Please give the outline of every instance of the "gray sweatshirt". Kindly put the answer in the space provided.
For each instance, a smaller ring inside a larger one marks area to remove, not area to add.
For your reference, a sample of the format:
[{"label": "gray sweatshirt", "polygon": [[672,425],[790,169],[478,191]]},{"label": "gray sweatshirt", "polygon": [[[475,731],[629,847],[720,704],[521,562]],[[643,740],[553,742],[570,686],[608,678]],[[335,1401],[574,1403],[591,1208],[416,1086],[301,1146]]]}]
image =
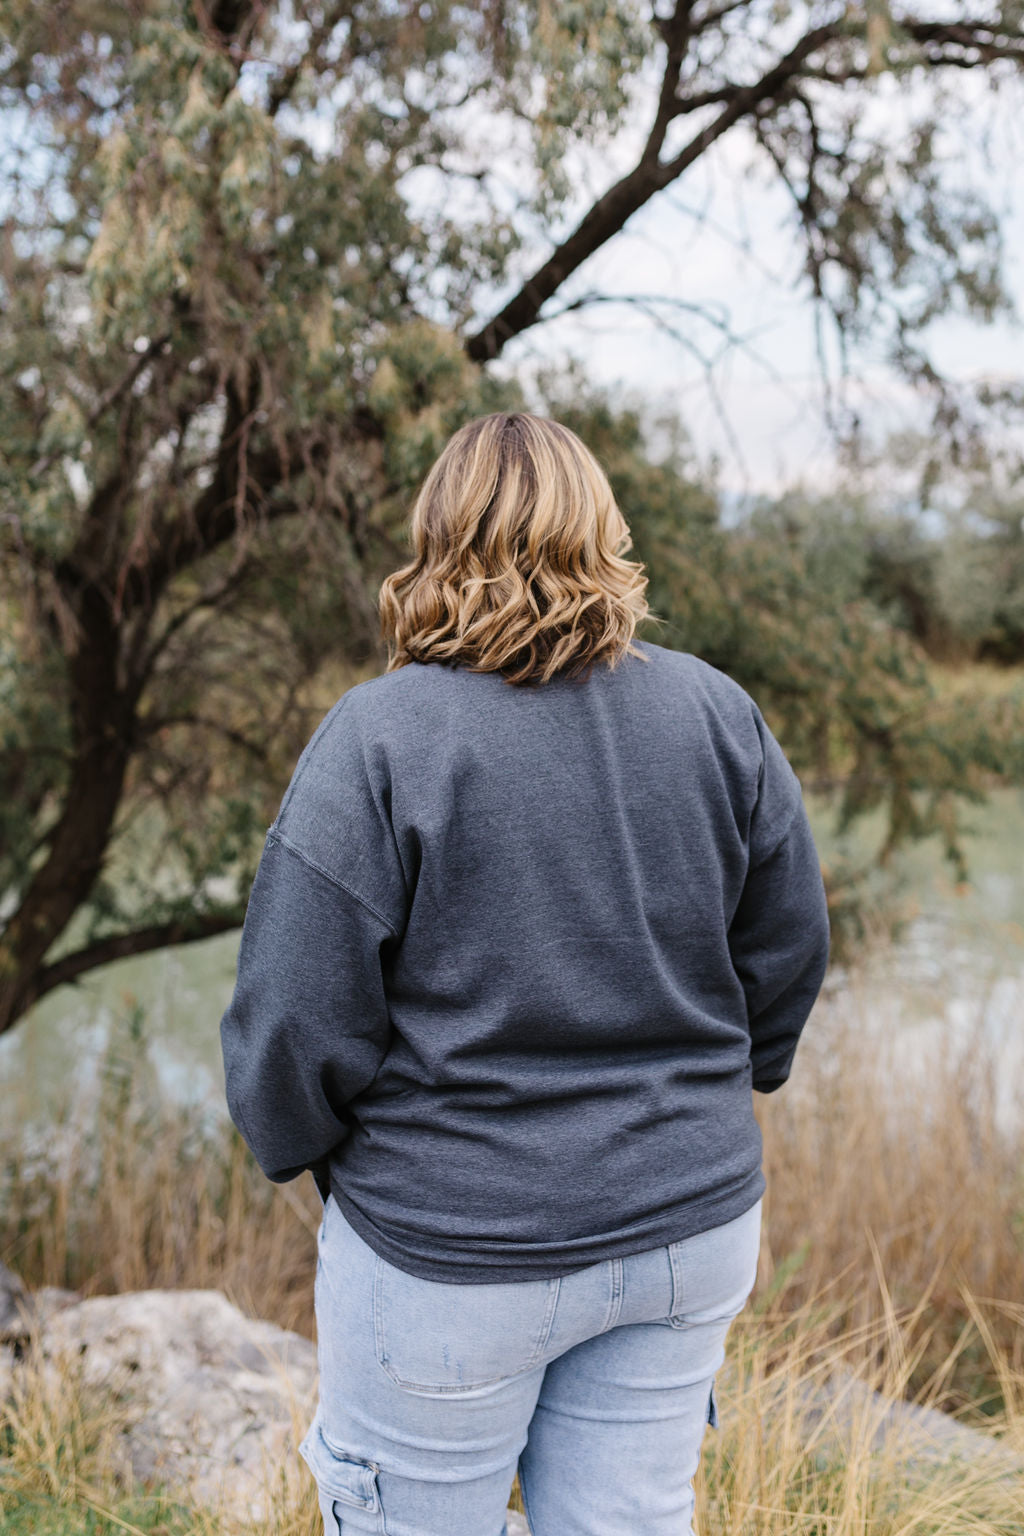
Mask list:
[{"label": "gray sweatshirt", "polygon": [[352,688],[329,710],[302,753],[262,852],[241,935],[235,990],[220,1025],[230,1112],[267,1177],[283,1182],[310,1168],[363,1239],[390,1263],[423,1278],[468,1282],[545,1278],[667,1243],[730,1220],[752,1206],[765,1190],[751,1088],[770,1093],[787,1080],[799,1035],[823,980],[830,938],[822,878],[797,778],[750,695],[696,656],[640,642],[644,656],[531,688],[447,665],[410,665]]}]

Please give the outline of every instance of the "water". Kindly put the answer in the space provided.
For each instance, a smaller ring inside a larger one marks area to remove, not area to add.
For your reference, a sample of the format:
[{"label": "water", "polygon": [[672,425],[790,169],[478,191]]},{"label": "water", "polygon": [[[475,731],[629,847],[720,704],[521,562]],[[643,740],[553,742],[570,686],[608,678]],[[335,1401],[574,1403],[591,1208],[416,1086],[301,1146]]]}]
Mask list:
[{"label": "water", "polygon": [[234,987],[240,929],[198,942],[122,960],[84,975],[76,985],[59,988],[40,1001],[0,1044],[0,1114],[4,1125],[45,1121],[66,1100],[88,1102],[97,1090],[98,1076],[111,1044],[127,1038],[133,1008],[142,1009],[143,1052],[164,1094],[179,1105],[199,1106],[213,1114],[226,1114],[218,1025]]},{"label": "water", "polygon": [[[920,845],[901,856],[895,869],[910,916],[900,936],[850,971],[834,966],[818,1008],[854,1016],[858,1026],[900,1043],[903,1066],[925,1066],[940,1053],[966,1050],[973,1039],[984,1038],[999,1055],[1002,1115],[1019,1114],[1024,1074],[1024,791],[1002,790],[968,815],[976,831],[967,844],[971,883],[957,888],[935,844]],[[112,963],[45,997],[0,1044],[0,1118],[3,1124],[44,1125],[69,1095],[84,1105],[91,1100],[108,1046],[124,1035],[134,1009],[142,1009],[142,1049],[165,1097],[183,1106],[200,1106],[213,1117],[225,1114],[218,1025],[234,986],[239,930],[200,942]],[[826,863],[840,852],[866,858],[881,824],[865,822],[841,845],[831,832],[826,807],[810,807],[819,849]]]},{"label": "water", "polygon": [[[856,1027],[886,1052],[894,1070],[926,1078],[939,1066],[955,1060],[966,1070],[988,1058],[998,1067],[996,1113],[1003,1125],[1019,1121],[1024,1080],[1024,790],[994,792],[986,806],[971,807],[965,817],[972,834],[964,840],[970,880],[958,885],[935,840],[902,852],[892,875],[906,920],[893,942],[879,944],[850,968],[832,968],[819,1008]],[[842,845],[829,831],[824,810],[811,808],[817,842],[824,861],[837,852],[865,855],[882,832],[880,821],[862,823]]]}]

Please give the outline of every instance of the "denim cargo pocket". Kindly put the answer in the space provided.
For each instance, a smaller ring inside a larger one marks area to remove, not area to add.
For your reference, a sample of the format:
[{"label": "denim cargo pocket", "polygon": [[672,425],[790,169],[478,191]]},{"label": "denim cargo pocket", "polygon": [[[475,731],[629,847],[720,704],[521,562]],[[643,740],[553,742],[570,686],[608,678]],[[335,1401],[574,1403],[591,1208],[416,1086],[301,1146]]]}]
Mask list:
[{"label": "denim cargo pocket", "polygon": [[373,1310],[377,1359],[384,1372],[400,1387],[429,1394],[455,1394],[483,1388],[524,1373],[539,1363],[550,1338],[560,1285],[558,1278],[521,1282],[465,1284],[432,1281],[408,1274],[378,1256],[375,1269]]},{"label": "denim cargo pocket", "polygon": [[[375,1463],[351,1456],[331,1446],[324,1436],[319,1412],[299,1447],[299,1451],[309,1467],[317,1484],[322,1512],[326,1523],[330,1517],[335,1520],[337,1533],[345,1533],[349,1528],[345,1521],[346,1512],[360,1511],[364,1518],[351,1528],[386,1536],[377,1482],[378,1467]],[[329,1536],[336,1536],[329,1525],[325,1525]]]}]

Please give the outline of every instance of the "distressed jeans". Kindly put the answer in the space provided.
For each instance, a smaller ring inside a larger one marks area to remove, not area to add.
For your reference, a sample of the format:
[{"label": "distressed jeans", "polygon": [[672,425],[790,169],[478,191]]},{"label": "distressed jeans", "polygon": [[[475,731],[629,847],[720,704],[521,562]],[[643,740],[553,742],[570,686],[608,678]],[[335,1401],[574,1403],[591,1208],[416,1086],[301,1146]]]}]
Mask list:
[{"label": "distressed jeans", "polygon": [[706,1426],[717,1422],[714,1385],[730,1323],[742,1309],[754,1284],[759,1244],[761,1201],[735,1220],[666,1246],[599,1263],[560,1278],[493,1284],[441,1283],[412,1276],[380,1258],[350,1227],[333,1198],[328,1198],[320,1228],[315,1286],[320,1392],[316,1415],[300,1449],[316,1479],[326,1536],[503,1536],[506,1506],[517,1467],[532,1536],[692,1536],[694,1475]]}]

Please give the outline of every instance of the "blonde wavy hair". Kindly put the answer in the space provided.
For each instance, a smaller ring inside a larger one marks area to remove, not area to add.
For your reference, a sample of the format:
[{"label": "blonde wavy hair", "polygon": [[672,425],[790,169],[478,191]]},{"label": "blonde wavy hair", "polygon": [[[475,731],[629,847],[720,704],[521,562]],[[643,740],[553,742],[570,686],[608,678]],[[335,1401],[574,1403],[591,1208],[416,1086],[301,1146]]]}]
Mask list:
[{"label": "blonde wavy hair", "polygon": [[411,514],[412,561],[384,580],[379,601],[382,631],[389,648],[388,672],[414,661],[458,663],[474,671],[497,671],[511,684],[544,683],[560,672],[572,677],[588,672],[599,659],[613,668],[627,652],[647,659],[632,643],[636,626],[648,614],[644,566],[621,557],[632,546],[629,531],[602,468],[577,435],[557,422],[527,413],[502,411],[470,421],[453,435],[426,477]]}]

